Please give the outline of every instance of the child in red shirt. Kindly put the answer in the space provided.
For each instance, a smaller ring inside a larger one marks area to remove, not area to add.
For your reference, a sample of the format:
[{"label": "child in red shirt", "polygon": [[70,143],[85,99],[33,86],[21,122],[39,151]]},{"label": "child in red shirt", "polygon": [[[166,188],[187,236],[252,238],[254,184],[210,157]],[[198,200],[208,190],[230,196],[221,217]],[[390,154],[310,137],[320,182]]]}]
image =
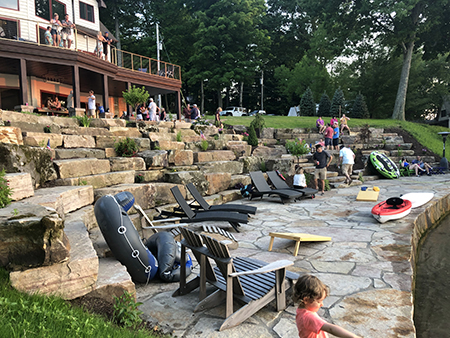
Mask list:
[{"label": "child in red shirt", "polygon": [[325,321],[318,316],[317,312],[323,305],[323,301],[328,294],[328,287],[320,281],[317,277],[310,275],[300,276],[295,285],[293,298],[295,302],[299,304],[296,314],[296,322],[300,338],[327,338],[328,336],[326,332],[338,337],[347,338],[359,338],[356,335],[336,325],[330,324]]}]

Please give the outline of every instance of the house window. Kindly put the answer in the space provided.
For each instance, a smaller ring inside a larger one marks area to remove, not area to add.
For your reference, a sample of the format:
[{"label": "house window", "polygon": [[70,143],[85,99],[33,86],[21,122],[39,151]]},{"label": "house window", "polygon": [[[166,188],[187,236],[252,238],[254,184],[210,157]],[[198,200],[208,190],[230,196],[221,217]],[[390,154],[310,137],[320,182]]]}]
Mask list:
[{"label": "house window", "polygon": [[81,2],[80,3],[80,18],[87,20],[91,22],[94,22],[94,7],[85,3]]},{"label": "house window", "polygon": [[18,0],[0,0],[0,7],[11,9],[18,10],[19,8]]},{"label": "house window", "polygon": [[59,20],[63,20],[66,13],[66,5],[56,0],[35,0],[35,12],[36,16],[37,16],[44,19],[48,21],[52,18],[54,13],[57,13],[59,16]]},{"label": "house window", "polygon": [[17,39],[18,33],[18,22],[16,21],[4,19],[0,19],[0,38],[15,39]]}]

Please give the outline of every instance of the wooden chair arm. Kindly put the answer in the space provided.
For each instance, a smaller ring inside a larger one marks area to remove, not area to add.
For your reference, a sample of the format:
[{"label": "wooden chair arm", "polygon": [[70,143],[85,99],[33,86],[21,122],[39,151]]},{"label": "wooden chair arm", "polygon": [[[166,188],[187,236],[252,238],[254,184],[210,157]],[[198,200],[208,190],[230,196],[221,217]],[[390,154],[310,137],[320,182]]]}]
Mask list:
[{"label": "wooden chair arm", "polygon": [[142,226],[142,229],[169,229],[176,228],[181,226],[184,227],[189,225],[188,223],[184,223],[178,224],[178,223],[176,224],[163,225],[153,226]]},{"label": "wooden chair arm", "polygon": [[239,272],[232,273],[228,276],[233,277],[235,277],[243,275],[247,275],[265,273],[285,268],[294,264],[292,261],[286,260],[281,260],[266,265],[261,267],[257,269]]}]

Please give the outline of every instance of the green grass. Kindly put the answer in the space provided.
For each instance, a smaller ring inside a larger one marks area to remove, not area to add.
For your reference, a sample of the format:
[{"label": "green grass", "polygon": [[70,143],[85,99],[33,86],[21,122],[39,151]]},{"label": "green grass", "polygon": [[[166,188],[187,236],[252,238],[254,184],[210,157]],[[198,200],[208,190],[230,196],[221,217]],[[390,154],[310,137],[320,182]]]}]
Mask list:
[{"label": "green grass", "polygon": [[[352,118],[348,123],[350,128],[363,126],[367,124],[371,127],[382,128],[402,128],[413,136],[419,142],[437,155],[442,156],[443,144],[442,136],[437,133],[450,130],[440,126],[433,126],[426,124],[388,119],[356,119]],[[264,116],[266,127],[279,129],[282,128],[309,128],[315,132],[315,122],[318,117],[298,117],[276,116]],[[243,125],[248,127],[253,119],[253,117],[221,117],[223,123],[230,125]],[[450,159],[450,149],[446,154],[447,159]],[[329,122],[329,118],[324,118],[325,122]]]},{"label": "green grass", "polygon": [[84,337],[89,338],[93,337],[104,338],[110,337],[131,338],[156,338],[157,336],[141,331],[131,331],[127,329],[118,327],[98,315],[93,315],[86,312],[79,308],[72,307],[63,300],[59,298],[39,295],[30,295],[22,293],[14,289],[10,286],[8,274],[4,269],[0,269],[0,317],[1,337],[49,337],[53,338],[78,337]]}]

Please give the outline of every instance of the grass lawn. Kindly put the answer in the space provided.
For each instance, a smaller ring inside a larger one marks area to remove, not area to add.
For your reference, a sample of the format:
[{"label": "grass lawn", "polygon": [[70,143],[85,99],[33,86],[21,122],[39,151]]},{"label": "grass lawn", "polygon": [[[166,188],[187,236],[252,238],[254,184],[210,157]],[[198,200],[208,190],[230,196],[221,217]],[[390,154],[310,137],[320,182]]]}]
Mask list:
[{"label": "grass lawn", "polygon": [[63,338],[67,337],[106,338],[110,337],[125,338],[155,338],[161,336],[151,335],[146,331],[132,331],[124,328],[120,328],[98,315],[93,315],[86,312],[79,308],[73,307],[60,298],[37,295],[30,295],[17,291],[10,286],[8,272],[0,268],[0,317],[1,337],[42,337]]},{"label": "grass lawn", "polygon": [[[425,147],[429,149],[439,156],[442,156],[443,144],[442,136],[437,133],[450,130],[444,127],[425,124],[387,119],[351,119],[348,123],[350,128],[363,126],[367,124],[371,127],[384,128],[402,128],[414,137]],[[266,127],[271,128],[310,128],[315,129],[315,122],[318,117],[298,117],[276,116],[264,116]],[[221,117],[222,123],[232,125],[242,125],[249,126],[254,117]],[[450,148],[446,153],[447,159],[450,159]],[[329,122],[329,118],[324,118],[325,122]]]}]

